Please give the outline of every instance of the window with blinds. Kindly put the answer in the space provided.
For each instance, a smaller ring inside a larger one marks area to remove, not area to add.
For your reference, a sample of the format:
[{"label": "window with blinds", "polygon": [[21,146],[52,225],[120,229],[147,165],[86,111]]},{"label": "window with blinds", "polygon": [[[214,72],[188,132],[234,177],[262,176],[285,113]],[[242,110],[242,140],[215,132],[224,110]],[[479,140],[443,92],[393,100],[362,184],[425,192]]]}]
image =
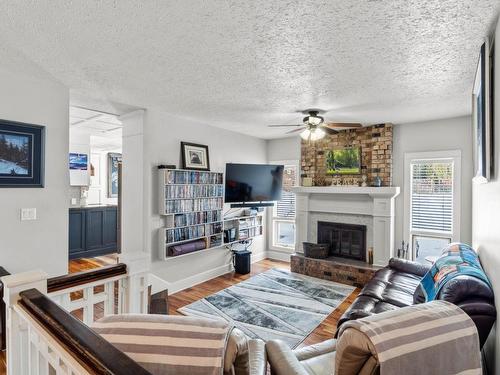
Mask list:
[{"label": "window with blinds", "polygon": [[435,161],[423,160],[412,160],[411,165],[411,229],[414,231],[429,231],[443,233],[451,233],[453,229],[453,169],[454,165],[453,160],[439,160]]},{"label": "window with blinds", "polygon": [[276,217],[281,218],[295,218],[295,194],[291,192],[291,187],[295,186],[296,179],[297,175],[297,166],[284,166],[283,178],[282,195],[281,200],[277,202],[276,207]]}]

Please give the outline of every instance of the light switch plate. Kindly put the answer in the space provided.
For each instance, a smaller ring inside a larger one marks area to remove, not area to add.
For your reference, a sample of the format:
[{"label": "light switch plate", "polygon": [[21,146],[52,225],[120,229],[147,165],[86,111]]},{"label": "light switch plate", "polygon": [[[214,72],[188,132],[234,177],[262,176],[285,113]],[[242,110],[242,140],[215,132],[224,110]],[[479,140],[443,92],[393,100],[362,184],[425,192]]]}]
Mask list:
[{"label": "light switch plate", "polygon": [[71,198],[71,205],[76,205],[77,203],[77,199],[75,198]]},{"label": "light switch plate", "polygon": [[36,208],[22,208],[21,211],[21,221],[34,220],[36,220]]}]

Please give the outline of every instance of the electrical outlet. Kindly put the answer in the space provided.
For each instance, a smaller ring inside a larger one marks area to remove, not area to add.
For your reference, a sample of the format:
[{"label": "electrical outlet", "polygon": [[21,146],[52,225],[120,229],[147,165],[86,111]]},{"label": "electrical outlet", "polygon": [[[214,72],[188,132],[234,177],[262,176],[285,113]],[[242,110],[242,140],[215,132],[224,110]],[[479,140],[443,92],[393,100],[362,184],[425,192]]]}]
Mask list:
[{"label": "electrical outlet", "polygon": [[21,211],[21,221],[34,220],[36,220],[37,217],[36,212],[36,208],[22,208]]}]

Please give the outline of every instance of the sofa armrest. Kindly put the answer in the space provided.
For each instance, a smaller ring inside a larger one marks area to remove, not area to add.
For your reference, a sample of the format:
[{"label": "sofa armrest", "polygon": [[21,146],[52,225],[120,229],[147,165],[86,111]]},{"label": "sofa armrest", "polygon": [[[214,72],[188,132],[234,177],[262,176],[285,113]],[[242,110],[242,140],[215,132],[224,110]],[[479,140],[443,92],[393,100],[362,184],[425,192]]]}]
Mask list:
[{"label": "sofa armrest", "polygon": [[265,345],[265,341],[254,339],[248,340],[249,360],[249,375],[266,375],[267,371],[267,358]]},{"label": "sofa armrest", "polygon": [[329,339],[331,340],[326,340],[317,344],[312,345],[304,347],[303,348],[294,350],[295,355],[299,361],[303,361],[315,357],[328,353],[336,351],[336,346],[337,340],[333,339]]},{"label": "sofa armrest", "polygon": [[308,374],[299,361],[294,353],[285,342],[278,340],[270,340],[265,344],[268,359],[271,367],[271,371],[273,375],[308,375]]},{"label": "sofa armrest", "polygon": [[411,261],[397,258],[391,258],[389,262],[389,267],[397,270],[400,272],[413,274],[422,277],[431,269],[431,265],[427,265],[416,262]]}]

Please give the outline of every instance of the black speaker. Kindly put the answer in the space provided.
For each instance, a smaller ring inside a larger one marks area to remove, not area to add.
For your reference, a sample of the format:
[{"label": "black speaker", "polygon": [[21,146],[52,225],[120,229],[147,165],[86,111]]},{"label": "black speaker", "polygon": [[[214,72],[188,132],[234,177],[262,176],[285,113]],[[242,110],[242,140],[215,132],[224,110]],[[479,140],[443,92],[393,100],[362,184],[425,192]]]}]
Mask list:
[{"label": "black speaker", "polygon": [[242,250],[244,251],[235,251],[234,254],[234,264],[235,272],[239,274],[246,274],[250,273],[251,269],[251,252],[246,250]]}]

